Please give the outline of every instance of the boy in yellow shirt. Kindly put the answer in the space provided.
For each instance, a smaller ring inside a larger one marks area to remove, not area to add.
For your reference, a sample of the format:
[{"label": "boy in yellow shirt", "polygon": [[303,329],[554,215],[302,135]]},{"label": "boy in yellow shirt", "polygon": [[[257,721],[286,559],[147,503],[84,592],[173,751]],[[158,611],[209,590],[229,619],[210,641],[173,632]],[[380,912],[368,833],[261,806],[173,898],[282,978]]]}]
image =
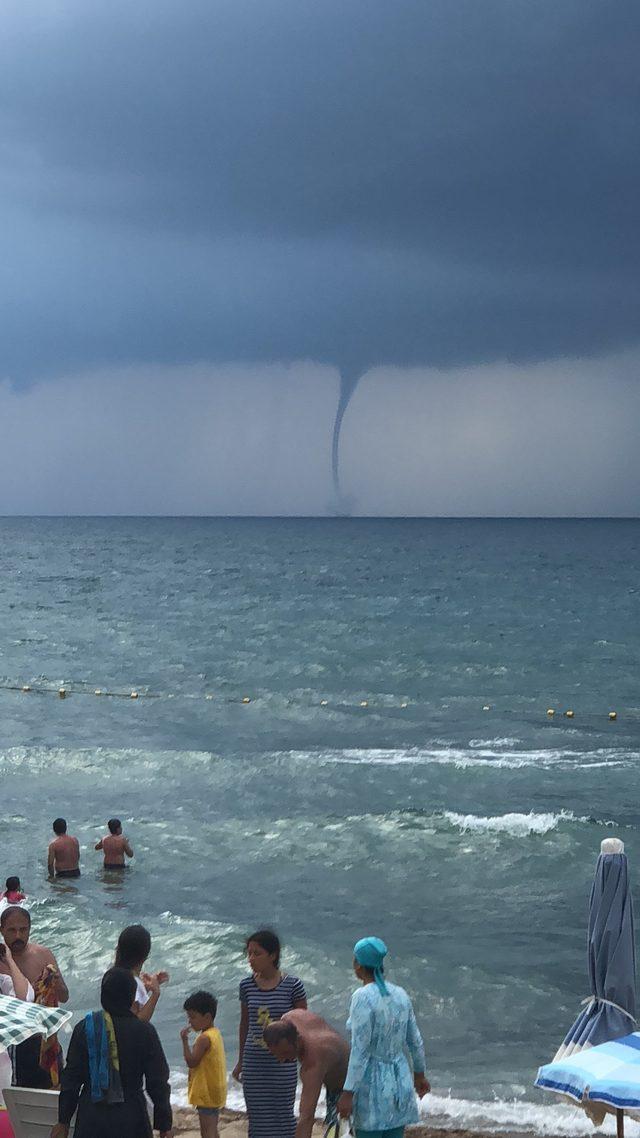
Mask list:
[{"label": "boy in yellow shirt", "polygon": [[[190,1024],[181,1031],[184,1058],[189,1069],[189,1081],[188,1096],[190,1104],[196,1107],[199,1119],[201,1138],[218,1138],[218,1120],[220,1109],[226,1104],[227,1077],[224,1046],[221,1034],[214,1024],[217,1008],[217,998],[205,991],[198,991],[187,998],[183,1006]],[[191,1030],[199,1032],[192,1048],[189,1044],[188,1037]]]}]

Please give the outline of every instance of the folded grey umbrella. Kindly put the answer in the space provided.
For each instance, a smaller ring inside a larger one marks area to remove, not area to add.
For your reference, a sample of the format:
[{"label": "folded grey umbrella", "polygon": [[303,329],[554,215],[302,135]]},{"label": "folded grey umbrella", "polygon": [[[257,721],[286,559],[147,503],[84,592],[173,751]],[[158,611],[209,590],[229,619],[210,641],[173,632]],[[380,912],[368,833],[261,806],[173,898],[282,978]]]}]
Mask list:
[{"label": "folded grey umbrella", "polygon": [[606,839],[602,843],[590,897],[587,952],[590,995],[584,1002],[585,1006],[570,1029],[555,1057],[554,1061],[591,1046],[626,1036],[635,1029],[636,993],[635,970],[635,948],[632,901],[628,876],[628,865],[623,843],[617,839]]}]

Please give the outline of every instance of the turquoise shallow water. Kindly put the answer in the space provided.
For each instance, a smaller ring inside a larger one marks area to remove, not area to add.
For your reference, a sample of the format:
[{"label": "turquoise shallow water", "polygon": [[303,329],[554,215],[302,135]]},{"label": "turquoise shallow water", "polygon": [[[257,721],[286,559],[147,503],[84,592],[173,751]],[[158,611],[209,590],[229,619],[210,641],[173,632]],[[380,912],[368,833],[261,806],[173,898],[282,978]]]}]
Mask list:
[{"label": "turquoise shallow water", "polygon": [[[122,519],[0,520],[0,671],[3,684],[73,688],[68,698],[0,689],[0,874],[19,871],[33,899],[36,935],[56,951],[70,979],[75,1010],[95,1004],[97,982],[121,926],[142,919],[154,934],[154,964],[169,967],[173,979],[159,1007],[158,1022],[172,1064],[178,1065],[182,999],[202,983],[217,991],[230,1061],[234,1061],[243,934],[262,921],[276,924],[287,944],[287,967],[304,977],[314,1006],[338,1024],[344,1023],[351,988],[350,947],[358,936],[375,931],[389,942],[391,975],[411,991],[424,1030],[437,1097],[433,1111],[454,1121],[508,1125],[516,1118],[549,1129],[548,1098],[530,1087],[537,1065],[552,1054],[587,992],[584,953],[586,906],[591,875],[602,836],[616,832],[624,838],[637,881],[640,699],[638,692],[640,523],[619,521],[433,521]],[[83,844],[85,874],[79,885],[48,885],[42,865],[52,817],[64,813]],[[105,818],[121,815],[138,854],[124,884],[104,882],[91,848]],[[96,698],[96,688],[140,692],[139,700]]]}]

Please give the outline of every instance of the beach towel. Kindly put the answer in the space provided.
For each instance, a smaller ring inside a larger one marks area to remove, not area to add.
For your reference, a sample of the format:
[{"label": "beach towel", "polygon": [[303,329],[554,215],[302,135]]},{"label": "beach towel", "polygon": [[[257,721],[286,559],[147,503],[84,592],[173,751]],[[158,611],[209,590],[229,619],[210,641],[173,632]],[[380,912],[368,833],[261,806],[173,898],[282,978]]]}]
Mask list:
[{"label": "beach towel", "polygon": [[[54,1033],[47,1038],[43,1037],[40,1050],[39,1065],[41,1069],[47,1072],[50,1078],[52,1088],[56,1089],[59,1085],[60,1070],[62,1059],[62,1052],[57,1035]],[[41,976],[34,986],[36,1004],[47,1007],[57,1007],[57,998],[56,987],[58,974],[54,966],[49,964],[45,968]]]},{"label": "beach towel", "polygon": [[93,1102],[120,1103],[124,1101],[120,1072],[118,1049],[112,1017],[108,1012],[94,1012],[86,1014],[85,1024],[90,1077],[91,1097]]}]

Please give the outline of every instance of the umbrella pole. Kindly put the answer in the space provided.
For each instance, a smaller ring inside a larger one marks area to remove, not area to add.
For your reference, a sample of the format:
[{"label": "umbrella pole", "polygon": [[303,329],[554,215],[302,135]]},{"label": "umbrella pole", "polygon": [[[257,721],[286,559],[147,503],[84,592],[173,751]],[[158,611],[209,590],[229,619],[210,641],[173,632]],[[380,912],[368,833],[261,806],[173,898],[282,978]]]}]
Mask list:
[{"label": "umbrella pole", "polygon": [[624,1138],[624,1110],[617,1107],[616,1112],[616,1122],[617,1138]]}]

